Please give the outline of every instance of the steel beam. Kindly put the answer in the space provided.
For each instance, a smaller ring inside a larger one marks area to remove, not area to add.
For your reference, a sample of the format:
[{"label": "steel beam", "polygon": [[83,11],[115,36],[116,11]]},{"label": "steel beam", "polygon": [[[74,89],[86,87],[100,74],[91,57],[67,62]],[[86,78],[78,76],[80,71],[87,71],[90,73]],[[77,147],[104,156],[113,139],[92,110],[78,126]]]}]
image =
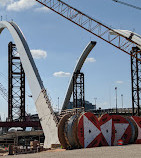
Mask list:
[{"label": "steel beam", "polygon": [[18,55],[19,55],[17,51],[16,45],[11,42],[10,42],[8,46],[8,121],[14,121],[12,120],[17,119],[20,121],[24,121],[25,119],[25,75],[20,58]]},{"label": "steel beam", "polygon": [[21,128],[30,127],[41,127],[40,121],[24,121],[22,122],[0,122],[0,127],[8,127],[6,128],[15,127],[23,127]]}]

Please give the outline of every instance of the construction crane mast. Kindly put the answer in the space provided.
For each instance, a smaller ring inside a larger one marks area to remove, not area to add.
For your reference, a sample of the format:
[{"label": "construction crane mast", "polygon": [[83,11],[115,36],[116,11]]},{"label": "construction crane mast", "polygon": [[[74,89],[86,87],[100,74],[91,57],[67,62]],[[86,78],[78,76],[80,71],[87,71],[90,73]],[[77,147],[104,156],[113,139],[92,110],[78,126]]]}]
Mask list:
[{"label": "construction crane mast", "polygon": [[[79,26],[87,31],[103,40],[117,48],[126,53],[136,58],[136,54],[134,54],[130,52],[131,48],[135,45],[139,47],[140,48],[138,52],[135,53],[137,53],[141,52],[141,43],[138,42],[138,40],[135,40],[134,35],[131,31],[130,35],[128,31],[128,34],[117,31],[102,23],[78,10],[69,5],[64,2],[60,0],[35,0],[39,3],[50,9],[60,15],[72,22]],[[138,59],[140,62],[141,60],[140,58],[139,58]]]}]

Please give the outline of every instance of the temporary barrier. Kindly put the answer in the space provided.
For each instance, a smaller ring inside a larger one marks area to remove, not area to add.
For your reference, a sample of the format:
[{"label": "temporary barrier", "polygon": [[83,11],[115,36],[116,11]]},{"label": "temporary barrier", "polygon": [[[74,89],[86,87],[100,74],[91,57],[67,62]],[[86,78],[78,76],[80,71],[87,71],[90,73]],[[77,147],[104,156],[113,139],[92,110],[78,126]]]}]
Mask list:
[{"label": "temporary barrier", "polygon": [[114,144],[115,136],[115,129],[113,121],[112,122],[112,118],[109,114],[105,114],[103,115],[99,118],[99,121],[102,134],[101,145],[104,146],[112,146]]},{"label": "temporary barrier", "polygon": [[119,115],[112,115],[113,122],[115,127],[115,136],[114,145],[118,145],[118,140],[121,139],[124,141],[124,144],[129,144],[132,136],[132,130],[131,126],[127,120],[123,117]]},{"label": "temporary barrier", "polygon": [[124,143],[122,139],[118,140],[118,146],[122,146]]},{"label": "temporary barrier", "polygon": [[134,120],[137,126],[138,130],[138,134],[137,138],[135,142],[137,144],[141,144],[141,117],[137,116],[132,116],[131,118]]},{"label": "temporary barrier", "polygon": [[78,134],[77,132],[79,142],[81,146],[81,147],[86,148],[95,147],[99,146],[101,139],[101,131],[98,119],[97,118],[95,115],[89,112],[88,112],[81,114],[81,116],[79,117],[78,124],[78,128],[77,130]]}]

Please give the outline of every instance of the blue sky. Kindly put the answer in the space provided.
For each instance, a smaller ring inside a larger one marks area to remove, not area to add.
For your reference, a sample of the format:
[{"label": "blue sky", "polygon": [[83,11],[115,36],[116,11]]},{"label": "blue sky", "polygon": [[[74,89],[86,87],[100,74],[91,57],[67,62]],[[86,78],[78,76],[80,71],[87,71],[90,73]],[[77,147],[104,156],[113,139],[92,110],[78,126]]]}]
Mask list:
[{"label": "blue sky", "polygon": [[[78,58],[88,43],[92,40],[97,42],[97,44],[88,57],[92,59],[83,65],[82,71],[85,75],[85,99],[93,103],[94,103],[94,98],[97,98],[97,108],[109,108],[115,107],[115,87],[118,86],[118,107],[121,107],[121,94],[123,94],[124,103],[124,107],[131,107],[131,90],[130,67],[130,56],[124,53],[94,36],[65,19],[50,10],[43,8],[40,4],[34,3],[34,0],[0,0],[0,15],[6,20],[10,21],[12,19],[19,25],[25,36],[31,50],[34,50],[35,61],[45,87],[48,91],[52,99],[52,104],[55,109],[57,102],[57,98],[60,97],[60,108],[61,108],[70,78],[70,74],[72,73]],[[111,0],[63,0],[67,3],[107,25],[118,29],[133,30],[141,36],[140,21],[141,11],[122,5],[116,3]],[[7,76],[7,45],[12,38],[7,30],[5,30],[0,36],[0,51],[1,55],[0,62],[0,74]],[[0,108],[0,112],[2,116],[7,115],[7,104],[4,99],[0,96],[1,103]],[[26,105],[28,105],[28,111],[32,113],[36,112],[35,106],[31,98],[26,98]],[[141,7],[141,2],[138,0],[121,0]],[[7,82],[5,78],[0,75],[0,81],[7,89]],[[54,76],[54,72],[58,74],[60,71],[64,72],[66,77]],[[31,93],[27,85],[26,90],[28,94]]]}]

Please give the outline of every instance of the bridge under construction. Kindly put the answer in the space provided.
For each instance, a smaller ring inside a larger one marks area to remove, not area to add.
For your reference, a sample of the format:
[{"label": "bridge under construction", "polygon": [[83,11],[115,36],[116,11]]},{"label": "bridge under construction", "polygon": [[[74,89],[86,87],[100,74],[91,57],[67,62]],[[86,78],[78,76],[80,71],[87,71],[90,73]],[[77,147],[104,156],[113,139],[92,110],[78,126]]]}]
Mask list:
[{"label": "bridge under construction", "polygon": [[[96,44],[96,41],[90,41],[82,53],[75,67],[69,83],[62,107],[61,113],[55,113],[53,109],[48,95],[34,61],[30,50],[22,31],[15,22],[1,21],[0,24],[0,34],[4,29],[8,29],[13,38],[14,43],[10,42],[8,46],[8,93],[7,95],[3,87],[0,88],[8,102],[8,117],[6,122],[0,122],[0,127],[41,127],[45,136],[44,148],[50,148],[54,144],[60,144],[66,149],[71,149],[88,148],[102,146],[115,146],[120,144],[132,144],[134,143],[141,144],[141,138],[140,134],[141,130],[141,104],[141,36],[131,31],[115,29],[113,29],[103,24],[60,0],[36,0],[37,2],[53,11],[92,34],[125,53],[131,56],[131,66],[132,100],[132,108],[112,109],[100,109],[88,111],[85,111],[85,99],[84,78],[84,74],[80,71],[87,57]],[[25,76],[26,76],[39,117],[39,121],[30,121],[26,120],[25,101]],[[68,109],[69,100],[73,94],[73,109]]]}]

